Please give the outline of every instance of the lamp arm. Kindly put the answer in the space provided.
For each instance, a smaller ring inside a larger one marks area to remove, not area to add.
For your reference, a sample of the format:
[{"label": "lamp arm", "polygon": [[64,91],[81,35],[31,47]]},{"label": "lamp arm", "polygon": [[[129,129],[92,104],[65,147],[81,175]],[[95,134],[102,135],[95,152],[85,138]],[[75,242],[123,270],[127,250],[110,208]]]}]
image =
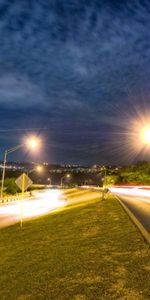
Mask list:
[{"label": "lamp arm", "polygon": [[7,150],[6,149],[7,153],[7,154],[11,153],[23,147],[24,145],[25,144],[21,144],[19,145],[18,145],[14,147]]}]

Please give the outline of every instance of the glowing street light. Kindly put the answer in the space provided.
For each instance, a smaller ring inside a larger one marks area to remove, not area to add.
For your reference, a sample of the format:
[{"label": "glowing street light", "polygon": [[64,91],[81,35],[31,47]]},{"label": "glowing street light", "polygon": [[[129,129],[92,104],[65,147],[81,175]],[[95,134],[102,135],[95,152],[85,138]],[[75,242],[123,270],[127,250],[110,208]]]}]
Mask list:
[{"label": "glowing street light", "polygon": [[50,186],[51,184],[51,178],[49,177],[48,176],[47,180],[49,184]]},{"label": "glowing street light", "polygon": [[40,146],[41,142],[41,141],[38,137],[34,136],[28,136],[24,139],[24,143],[23,144],[28,148],[32,150],[35,150]]},{"label": "glowing street light", "polygon": [[36,171],[40,173],[41,172],[43,171],[43,166],[39,165],[37,166],[31,170],[26,173],[29,174],[35,171],[36,173]]},{"label": "glowing street light", "polygon": [[70,178],[71,176],[72,175],[68,174],[67,173],[66,178]]},{"label": "glowing street light", "polygon": [[149,145],[150,145],[150,124],[149,126],[143,127],[141,131],[141,138],[143,143]]},{"label": "glowing street light", "polygon": [[39,165],[39,167],[38,165],[36,169],[39,173],[40,172],[43,170],[43,167]]},{"label": "glowing street light", "polygon": [[9,149],[5,150],[4,154],[3,169],[2,174],[1,191],[1,199],[3,199],[3,194],[4,184],[5,174],[7,158],[7,155],[13,152],[14,152],[19,149],[25,147],[27,147],[32,150],[36,148],[39,144],[39,142],[40,142],[38,138],[34,136],[30,136],[32,137],[27,137],[25,141],[21,144]]}]

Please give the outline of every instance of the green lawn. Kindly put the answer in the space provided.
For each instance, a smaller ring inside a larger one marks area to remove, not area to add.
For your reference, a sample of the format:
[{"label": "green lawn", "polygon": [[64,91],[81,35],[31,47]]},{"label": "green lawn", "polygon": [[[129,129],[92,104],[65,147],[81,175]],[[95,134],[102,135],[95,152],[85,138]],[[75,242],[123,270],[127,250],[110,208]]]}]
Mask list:
[{"label": "green lawn", "polygon": [[[101,300],[122,299],[126,300],[143,299],[150,299],[150,250],[148,245],[144,241],[140,234],[128,218],[115,198],[111,197],[105,201],[100,201],[98,197],[98,193],[95,193],[95,199],[81,206],[77,204],[73,205],[69,208],[63,210],[30,222],[25,222],[22,232],[18,225],[13,226],[0,230],[0,299],[15,300],[27,300],[31,299],[38,300]],[[75,193],[79,193],[74,189],[74,195],[70,193],[75,199]]]}]

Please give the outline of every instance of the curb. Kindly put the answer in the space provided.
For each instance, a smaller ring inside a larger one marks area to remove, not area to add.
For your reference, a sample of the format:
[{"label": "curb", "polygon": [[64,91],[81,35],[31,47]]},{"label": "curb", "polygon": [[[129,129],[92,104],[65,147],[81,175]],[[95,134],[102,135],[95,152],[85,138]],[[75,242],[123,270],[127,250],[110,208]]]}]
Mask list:
[{"label": "curb", "polygon": [[134,215],[122,202],[118,197],[116,197],[122,207],[125,211],[126,213],[134,224],[138,229],[144,238],[146,242],[150,245],[150,234],[138,220]]}]

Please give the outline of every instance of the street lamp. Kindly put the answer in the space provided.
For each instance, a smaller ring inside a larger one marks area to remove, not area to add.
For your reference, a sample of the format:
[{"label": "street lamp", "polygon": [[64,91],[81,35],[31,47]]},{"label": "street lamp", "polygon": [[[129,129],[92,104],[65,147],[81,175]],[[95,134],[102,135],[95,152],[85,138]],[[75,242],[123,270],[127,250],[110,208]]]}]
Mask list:
[{"label": "street lamp", "polygon": [[68,179],[72,176],[69,174],[64,175],[66,176],[61,177],[61,187],[63,184],[63,179],[68,178]]},{"label": "street lamp", "polygon": [[31,149],[33,149],[37,147],[38,145],[38,139],[35,137],[31,137],[27,139],[26,138],[25,142],[12,148],[5,150],[4,154],[3,169],[2,174],[1,191],[1,199],[3,199],[3,192],[4,186],[5,172],[6,168],[7,156],[9,154],[16,151],[17,150],[24,147],[25,146]]},{"label": "street lamp", "polygon": [[107,170],[105,166],[104,168],[104,189],[106,189],[107,183]]},{"label": "street lamp", "polygon": [[51,178],[49,177],[48,176],[47,180],[49,183],[50,186],[51,184]]},{"label": "street lamp", "polygon": [[31,169],[33,170],[28,171],[27,174],[28,175],[33,172],[35,171],[39,172],[43,171],[43,167],[41,165],[37,166],[38,167]]},{"label": "street lamp", "polygon": [[146,126],[142,128],[141,131],[141,138],[143,143],[149,145],[150,145],[150,126]]},{"label": "street lamp", "polygon": [[102,200],[105,199],[105,195],[107,183],[107,170],[105,166],[100,170],[103,170],[104,172],[104,176],[102,180],[103,180],[103,187],[102,196]]},{"label": "street lamp", "polygon": [[23,144],[27,146],[25,147],[27,147],[32,150],[36,149],[40,144],[40,139],[35,136],[30,136],[32,137],[26,137]]}]

